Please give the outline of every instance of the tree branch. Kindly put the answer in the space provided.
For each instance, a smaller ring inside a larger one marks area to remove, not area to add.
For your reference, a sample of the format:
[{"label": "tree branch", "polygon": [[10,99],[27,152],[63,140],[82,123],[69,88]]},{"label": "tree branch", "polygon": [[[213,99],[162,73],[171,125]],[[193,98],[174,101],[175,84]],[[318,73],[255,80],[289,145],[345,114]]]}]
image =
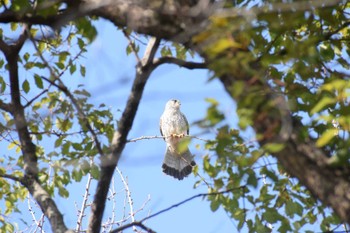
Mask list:
[{"label": "tree branch", "polygon": [[180,59],[173,57],[162,57],[155,59],[154,64],[160,65],[163,64],[175,64],[181,67],[183,67],[189,69],[206,69],[208,68],[206,63],[198,62],[191,62]]},{"label": "tree branch", "polygon": [[[101,144],[96,134],[86,116],[80,105],[73,95],[62,81],[59,76],[62,75],[64,71],[58,75],[56,73],[52,68],[48,62],[46,60],[38,48],[34,39],[30,37],[31,40],[40,58],[45,65],[48,69],[52,77],[54,77],[54,80],[51,80],[42,76],[40,77],[63,92],[71,101],[77,112],[79,117],[85,125],[88,130],[91,134],[98,152],[101,155],[105,154],[104,153],[101,147]],[[55,81],[58,81],[59,84],[56,84]]]},{"label": "tree branch", "polygon": [[[167,136],[160,136],[154,135],[156,136],[142,136],[137,138],[129,139],[128,138],[127,143],[133,142],[137,142],[138,141],[148,139],[146,140],[155,139],[165,139],[169,137],[170,137],[172,136],[165,137]],[[201,138],[196,136],[190,135],[186,135],[182,137],[194,138],[205,142],[210,142],[210,140]],[[177,135],[180,137],[183,135]]]},{"label": "tree branch", "polygon": [[59,211],[55,203],[51,197],[41,185],[38,180],[38,168],[35,144],[32,142],[28,128],[28,124],[25,117],[24,108],[21,102],[21,97],[19,85],[18,65],[19,53],[24,43],[28,37],[26,25],[23,31],[16,43],[12,45],[8,45],[0,38],[0,48],[4,53],[8,63],[11,97],[12,113],[18,134],[22,153],[23,153],[24,167],[24,177],[19,180],[28,190],[33,197],[37,202],[42,210],[50,221],[52,231],[61,233],[67,231],[67,228],[64,223],[62,214]]},{"label": "tree branch", "polygon": [[130,223],[116,229],[110,232],[111,233],[118,233],[131,227],[137,226],[141,228],[147,232],[150,233],[155,233],[155,231],[154,231],[150,228],[149,228],[143,224],[143,223],[139,221],[135,221],[135,222]]},{"label": "tree branch", "polygon": [[22,180],[22,178],[9,174],[0,174],[0,177],[12,180],[17,182],[21,182]]},{"label": "tree branch", "polygon": [[[157,212],[142,219],[143,220],[133,222],[120,227],[110,232],[112,233],[116,233],[136,225],[137,226],[141,226],[138,224],[142,224],[145,221],[155,217],[159,215],[169,211],[186,203],[192,200],[200,197],[204,197],[211,196],[220,195],[232,192],[232,191],[241,189],[245,187],[246,187],[246,185],[242,185],[242,186],[218,192],[207,193],[203,193],[197,194],[182,201],[170,206],[170,207],[164,209]],[[148,228],[150,231],[147,232],[155,232]],[[147,229],[142,228],[145,230]]]},{"label": "tree branch", "polygon": [[[131,217],[131,221],[132,223],[135,222],[135,213],[133,209],[133,201],[132,199],[130,190],[126,178],[124,180],[124,178],[120,170],[118,169],[116,169],[119,174],[125,189],[127,199],[128,199],[129,206],[130,210],[129,215]],[[134,226],[133,229],[133,231],[137,232],[137,230]]]},{"label": "tree branch", "polygon": [[[83,201],[81,205],[81,209],[80,209],[77,221],[76,229],[75,230],[76,232],[80,232],[83,223],[83,219],[85,215],[85,210],[87,207],[87,202],[90,195],[90,190],[91,184],[92,178],[93,180],[91,173],[89,173],[87,178],[87,182],[85,188],[85,192],[83,197]],[[92,165],[93,161],[93,159],[90,160],[90,165]]]},{"label": "tree branch", "polygon": [[160,39],[152,38],[149,43],[142,61],[138,64],[135,79],[125,108],[118,124],[118,128],[114,135],[111,146],[111,154],[106,155],[101,157],[101,173],[94,198],[91,208],[91,214],[89,222],[88,232],[99,232],[100,230],[103,214],[105,207],[106,199],[111,180],[116,166],[127,141],[127,136],[132,126],[143,92],[144,88],[149,77],[152,72],[156,67],[152,63],[155,53],[159,47]]},{"label": "tree branch", "polygon": [[26,103],[23,107],[23,108],[27,108],[29,106],[36,100],[45,93],[48,92],[48,89],[45,89],[42,91]]},{"label": "tree branch", "polygon": [[[244,95],[235,98],[236,102],[244,101],[244,96],[248,96],[247,92],[258,90],[265,94],[258,96],[257,106],[251,106],[255,109],[255,113],[252,118],[253,122],[252,126],[255,131],[261,137],[258,143],[262,146],[272,143],[278,143],[284,145],[283,149],[277,152],[271,153],[291,176],[298,178],[301,183],[306,186],[316,199],[320,199],[325,204],[331,206],[342,220],[350,224],[350,196],[347,194],[350,193],[350,171],[349,167],[342,167],[337,169],[328,165],[327,162],[328,157],[323,150],[317,147],[312,139],[301,139],[299,135],[301,131],[301,124],[298,119],[293,118],[288,131],[283,131],[283,122],[286,117],[292,118],[291,113],[286,109],[281,109],[279,105],[289,106],[283,96],[277,96],[272,93],[270,87],[260,79],[252,85],[250,75],[244,78],[228,75],[221,76],[220,79],[229,95],[233,96],[231,86],[238,80],[247,82],[245,86],[246,87]],[[253,68],[257,71],[257,65]],[[281,132],[276,132],[279,128]]]},{"label": "tree branch", "polygon": [[1,99],[0,102],[0,109],[1,109],[12,114],[13,112],[11,104],[7,103],[4,103]]}]

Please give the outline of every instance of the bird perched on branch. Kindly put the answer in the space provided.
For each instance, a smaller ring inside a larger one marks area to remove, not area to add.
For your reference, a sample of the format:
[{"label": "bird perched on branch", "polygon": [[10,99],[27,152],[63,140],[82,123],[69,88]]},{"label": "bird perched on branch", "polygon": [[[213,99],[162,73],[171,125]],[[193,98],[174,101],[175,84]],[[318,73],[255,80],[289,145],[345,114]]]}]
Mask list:
[{"label": "bird perched on branch", "polygon": [[177,179],[181,180],[192,172],[192,169],[196,164],[193,159],[193,156],[189,150],[187,145],[185,145],[185,138],[189,133],[189,125],[187,120],[184,114],[180,110],[180,106],[181,104],[179,100],[172,99],[167,102],[163,113],[160,119],[160,132],[166,142],[166,151],[165,156],[162,167],[164,173],[168,175],[172,176]]}]

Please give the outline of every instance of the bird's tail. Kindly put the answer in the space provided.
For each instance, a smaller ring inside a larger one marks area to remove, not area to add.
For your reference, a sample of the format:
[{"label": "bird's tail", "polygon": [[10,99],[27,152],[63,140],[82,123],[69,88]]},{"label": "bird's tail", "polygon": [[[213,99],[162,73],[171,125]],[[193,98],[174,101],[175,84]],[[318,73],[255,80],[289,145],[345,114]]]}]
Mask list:
[{"label": "bird's tail", "polygon": [[166,154],[163,163],[162,167],[165,174],[172,176],[177,179],[181,180],[192,172],[192,169],[196,164],[191,153],[188,148],[183,153],[179,154],[170,150],[169,146],[167,146],[166,150]]}]

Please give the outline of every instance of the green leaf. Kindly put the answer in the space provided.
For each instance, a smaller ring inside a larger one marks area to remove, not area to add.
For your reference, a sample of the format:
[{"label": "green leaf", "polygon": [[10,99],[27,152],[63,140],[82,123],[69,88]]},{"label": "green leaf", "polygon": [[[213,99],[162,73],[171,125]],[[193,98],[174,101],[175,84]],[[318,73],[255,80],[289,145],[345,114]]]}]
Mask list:
[{"label": "green leaf", "polygon": [[41,89],[43,89],[43,83],[42,79],[39,75],[35,74],[34,77],[36,86]]},{"label": "green leaf", "polygon": [[57,118],[56,123],[56,125],[58,129],[64,131],[62,132],[67,132],[70,128],[71,130],[72,124],[72,123],[69,118],[65,119]]},{"label": "green leaf", "polygon": [[64,198],[68,198],[69,197],[69,193],[67,189],[61,186],[59,186],[58,189],[59,192],[58,192],[60,196]]},{"label": "green leaf", "polygon": [[278,211],[277,209],[271,208],[266,208],[263,214],[262,215],[263,219],[270,223],[275,223],[281,220],[282,216],[281,215]]},{"label": "green leaf", "polygon": [[210,206],[212,212],[213,212],[217,211],[220,206],[220,203],[218,199],[217,198],[213,198],[215,199],[211,201]]},{"label": "green leaf", "polygon": [[86,69],[85,66],[81,65],[80,66],[80,75],[81,73],[82,77],[85,77],[86,73]]},{"label": "green leaf", "polygon": [[69,70],[71,75],[72,74],[76,71],[76,65],[75,64],[71,64]]},{"label": "green leaf", "polygon": [[5,89],[6,91],[6,86],[7,86],[2,76],[0,76],[0,93],[4,93]]},{"label": "green leaf", "polygon": [[62,62],[57,62],[55,63],[58,68],[62,70],[65,68],[65,64]]},{"label": "green leaf", "polygon": [[28,81],[26,79],[22,84],[22,88],[26,94],[27,93],[28,93],[30,89],[30,85]]},{"label": "green leaf", "polygon": [[11,22],[10,25],[12,31],[16,31],[18,27],[18,23],[15,23]]},{"label": "green leaf", "polygon": [[285,145],[284,145],[281,143],[268,143],[263,146],[263,147],[267,152],[271,153],[275,153],[279,152],[284,149]]},{"label": "green leaf", "polygon": [[45,42],[39,42],[38,45],[38,49],[40,53],[43,53],[47,48],[47,43]]},{"label": "green leaf", "polygon": [[298,215],[301,216],[303,212],[303,207],[298,203],[291,200],[290,200],[286,202],[285,209],[286,214],[290,217],[294,217],[294,215]]},{"label": "green leaf", "polygon": [[81,170],[73,170],[72,174],[72,178],[77,182],[80,182],[83,176],[83,174]]},{"label": "green leaf", "polygon": [[60,147],[62,144],[64,137],[60,137],[55,141],[54,146],[55,148]]},{"label": "green leaf", "polygon": [[90,173],[93,178],[97,180],[99,179],[100,175],[100,171],[98,166],[94,164],[91,166],[91,168]]}]

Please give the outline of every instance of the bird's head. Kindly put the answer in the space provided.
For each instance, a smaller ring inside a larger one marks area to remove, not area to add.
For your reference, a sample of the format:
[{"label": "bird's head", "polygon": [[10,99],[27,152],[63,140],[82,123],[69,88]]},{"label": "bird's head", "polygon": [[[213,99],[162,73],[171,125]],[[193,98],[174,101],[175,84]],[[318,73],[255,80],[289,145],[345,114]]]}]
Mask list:
[{"label": "bird's head", "polygon": [[169,109],[173,108],[174,109],[179,109],[181,105],[181,102],[180,101],[175,99],[172,99],[168,101],[166,105],[166,108]]}]

